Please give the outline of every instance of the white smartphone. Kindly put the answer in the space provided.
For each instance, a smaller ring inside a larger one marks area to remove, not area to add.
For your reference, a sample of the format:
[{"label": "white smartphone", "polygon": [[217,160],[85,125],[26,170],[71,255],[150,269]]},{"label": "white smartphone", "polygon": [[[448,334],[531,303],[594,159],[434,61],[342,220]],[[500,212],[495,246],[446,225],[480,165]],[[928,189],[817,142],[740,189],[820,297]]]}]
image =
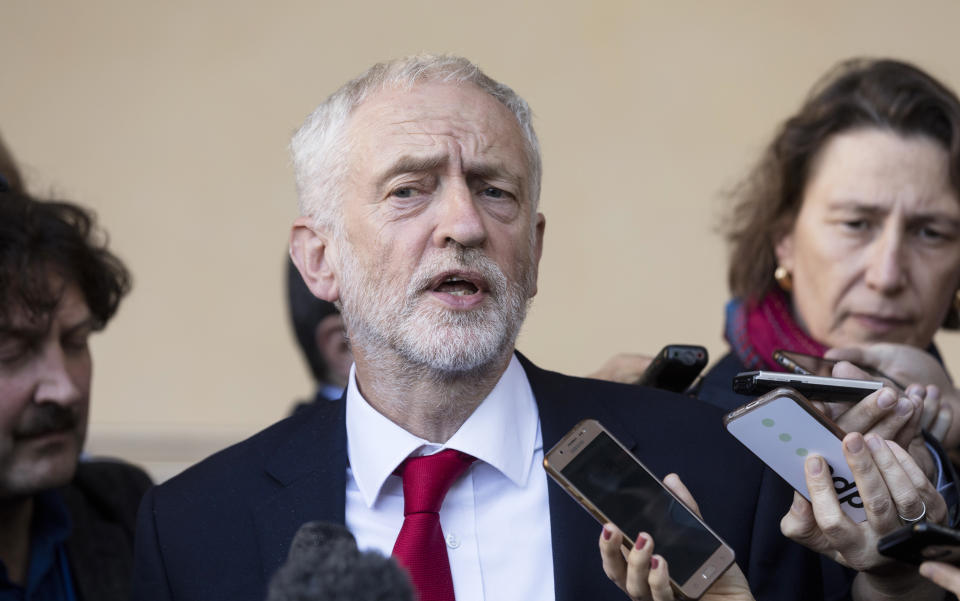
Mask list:
[{"label": "white smartphone", "polygon": [[781,387],[735,410],[724,417],[724,424],[728,431],[752,452],[806,498],[810,500],[805,478],[804,463],[808,455],[820,455],[828,464],[841,508],[856,523],[866,519],[862,501],[851,471],[843,454],[841,441],[845,433],[829,418],[814,407],[809,401],[796,391]]},{"label": "white smartphone", "polygon": [[625,546],[630,547],[640,532],[645,531],[653,538],[656,551],[668,561],[672,588],[686,599],[698,599],[734,561],[734,551],[699,518],[678,499],[628,450],[595,420],[583,420],[545,455],[544,466],[548,474],[601,523],[612,522],[625,534]]}]

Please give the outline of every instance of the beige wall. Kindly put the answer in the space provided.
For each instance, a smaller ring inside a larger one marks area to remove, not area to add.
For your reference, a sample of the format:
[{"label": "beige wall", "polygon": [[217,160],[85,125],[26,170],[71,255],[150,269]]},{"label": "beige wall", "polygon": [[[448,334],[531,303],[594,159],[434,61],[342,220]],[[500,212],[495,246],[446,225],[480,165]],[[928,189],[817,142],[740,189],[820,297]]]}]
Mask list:
[{"label": "beige wall", "polygon": [[[546,159],[543,204],[548,226],[539,294],[518,346],[543,366],[585,375],[615,350],[654,351],[667,342],[697,342],[720,356],[725,263],[723,245],[712,229],[724,209],[719,197],[747,168],[780,120],[795,108],[814,80],[838,59],[859,54],[895,56],[915,61],[956,88],[960,88],[956,25],[960,20],[960,3],[953,1],[670,2],[601,0],[590,2],[287,2],[263,3],[220,0],[159,2],[6,0],[0,42],[0,130],[24,166],[32,190],[56,193],[96,208],[115,248],[136,274],[136,288],[113,323],[94,343],[96,370],[90,449],[144,460],[161,477],[208,452],[274,421],[311,387],[293,346],[283,302],[282,261],[295,201],[286,145],[290,133],[322,98],[375,60],[426,50],[462,53],[527,97],[534,109]],[[940,336],[950,365],[960,365],[960,343],[955,336]]]}]

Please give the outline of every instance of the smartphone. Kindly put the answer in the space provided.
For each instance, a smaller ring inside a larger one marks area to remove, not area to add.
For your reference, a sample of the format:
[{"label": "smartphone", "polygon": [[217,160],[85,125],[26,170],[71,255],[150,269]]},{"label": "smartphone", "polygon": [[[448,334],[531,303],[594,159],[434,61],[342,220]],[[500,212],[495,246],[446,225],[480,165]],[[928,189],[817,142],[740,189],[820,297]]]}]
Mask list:
[{"label": "smartphone", "polygon": [[883,385],[882,381],[826,377],[782,372],[758,371],[737,373],[732,382],[733,391],[740,394],[757,396],[781,387],[789,387],[812,399],[830,402],[858,402],[868,395],[881,389]]},{"label": "smartphone", "polygon": [[704,347],[696,345],[683,345],[673,344],[663,347],[642,375],[637,384],[681,393],[685,391],[691,386],[708,362],[708,352]]},{"label": "smartphone", "polygon": [[882,554],[900,561],[916,565],[928,560],[956,564],[960,564],[960,531],[929,522],[918,522],[913,524],[909,524],[882,537],[878,542],[877,551]]},{"label": "smartphone", "polygon": [[[773,353],[773,359],[788,372],[805,375],[831,376],[833,368],[839,361],[792,351],[778,350]],[[906,388],[895,379],[877,369],[860,365],[854,363],[855,366],[873,376],[886,379],[901,389]]]},{"label": "smartphone", "polygon": [[652,536],[658,553],[668,560],[672,587],[678,594],[691,599],[698,599],[734,561],[734,550],[677,498],[631,453],[595,420],[586,420],[579,423],[544,456],[544,467],[549,475],[601,523],[612,522],[625,534],[625,546],[631,547],[639,533],[645,531]]},{"label": "smartphone", "polygon": [[726,415],[723,421],[727,430],[762,461],[808,500],[810,499],[805,480],[804,464],[806,457],[813,454],[820,455],[828,464],[841,508],[855,523],[866,520],[866,514],[852,473],[842,452],[842,439],[845,434],[831,419],[817,410],[804,396],[789,388],[781,388],[772,391]]}]

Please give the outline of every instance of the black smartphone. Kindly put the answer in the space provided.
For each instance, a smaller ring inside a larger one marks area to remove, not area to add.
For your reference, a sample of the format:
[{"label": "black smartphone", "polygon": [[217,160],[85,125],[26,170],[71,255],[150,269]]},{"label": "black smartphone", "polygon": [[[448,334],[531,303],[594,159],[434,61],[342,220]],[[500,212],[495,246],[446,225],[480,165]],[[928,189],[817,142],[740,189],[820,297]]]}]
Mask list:
[{"label": "black smartphone", "polygon": [[781,387],[794,389],[810,399],[828,402],[858,402],[870,394],[882,388],[884,383],[876,380],[865,380],[827,377],[780,372],[760,371],[752,371],[738,373],[733,379],[732,386],[735,393],[756,396],[761,395]]},{"label": "black smartphone", "polygon": [[[831,376],[833,368],[839,361],[792,351],[778,350],[773,353],[773,359],[788,372],[806,375]],[[860,365],[854,363],[854,365],[872,376],[886,379],[902,390],[906,388],[895,379],[877,369]]]},{"label": "black smartphone", "polygon": [[637,384],[681,393],[688,389],[694,382],[708,362],[708,353],[705,347],[697,345],[688,345],[672,344],[663,347],[642,375]]},{"label": "black smartphone", "polygon": [[631,453],[595,420],[583,420],[545,455],[544,466],[548,474],[601,523],[612,522],[625,534],[625,545],[629,547],[641,531],[652,535],[657,553],[668,559],[672,587],[686,598],[698,599],[734,561],[734,550],[677,498]]},{"label": "black smartphone", "polygon": [[960,564],[960,531],[928,522],[918,522],[907,525],[884,536],[878,541],[877,550],[883,555],[911,564],[918,565],[924,561],[938,561],[955,564]]}]

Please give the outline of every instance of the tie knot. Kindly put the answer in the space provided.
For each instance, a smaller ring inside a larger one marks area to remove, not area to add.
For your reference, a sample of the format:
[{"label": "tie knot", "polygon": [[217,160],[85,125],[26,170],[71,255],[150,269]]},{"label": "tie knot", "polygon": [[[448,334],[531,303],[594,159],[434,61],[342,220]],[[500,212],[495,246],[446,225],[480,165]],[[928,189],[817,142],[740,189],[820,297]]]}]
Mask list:
[{"label": "tie knot", "polygon": [[407,458],[398,469],[403,481],[404,501],[404,516],[414,513],[438,513],[449,488],[470,466],[476,458],[451,448],[432,455]]}]

